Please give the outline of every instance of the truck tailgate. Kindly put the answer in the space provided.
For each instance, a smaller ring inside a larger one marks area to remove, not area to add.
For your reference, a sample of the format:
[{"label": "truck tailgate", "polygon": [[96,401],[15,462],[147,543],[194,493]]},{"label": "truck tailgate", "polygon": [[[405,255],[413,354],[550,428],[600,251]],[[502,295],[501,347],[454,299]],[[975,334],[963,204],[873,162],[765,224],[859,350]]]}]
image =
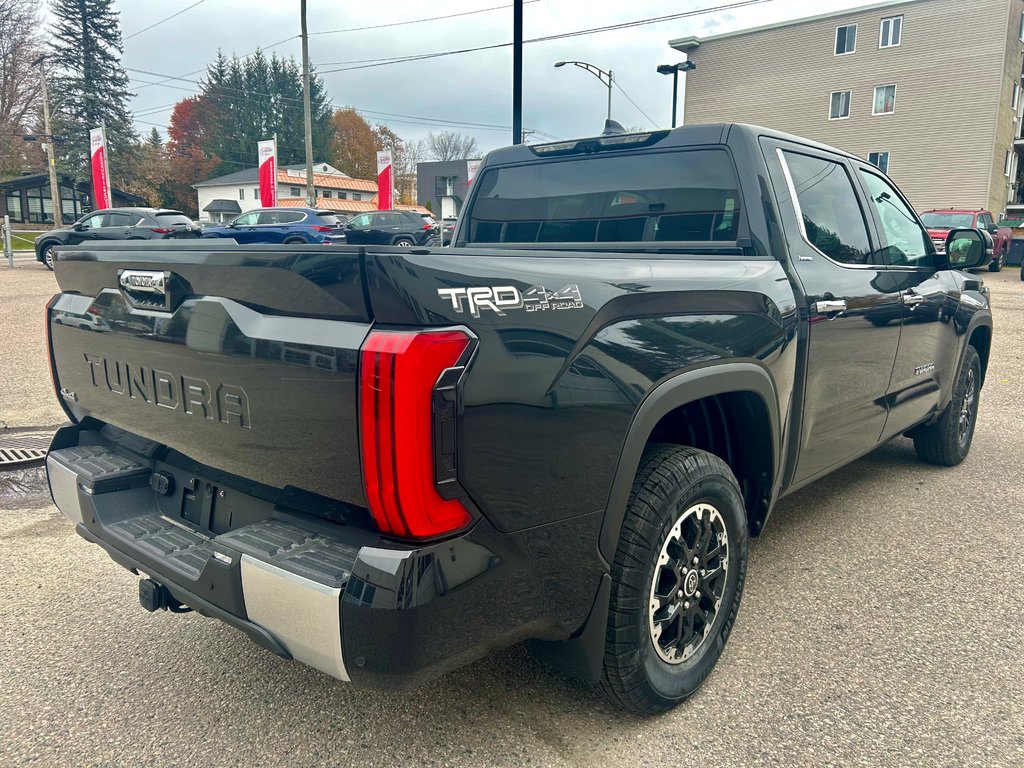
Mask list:
[{"label": "truck tailgate", "polygon": [[365,298],[361,250],[333,247],[330,254],[277,247],[251,247],[203,242],[185,245],[180,242],[116,245],[62,252],[54,269],[62,292],[52,304],[48,316],[57,389],[75,420],[93,419],[147,438],[203,465],[276,488],[310,493],[361,506],[365,505],[359,469],[356,381],[357,354],[371,323]]}]

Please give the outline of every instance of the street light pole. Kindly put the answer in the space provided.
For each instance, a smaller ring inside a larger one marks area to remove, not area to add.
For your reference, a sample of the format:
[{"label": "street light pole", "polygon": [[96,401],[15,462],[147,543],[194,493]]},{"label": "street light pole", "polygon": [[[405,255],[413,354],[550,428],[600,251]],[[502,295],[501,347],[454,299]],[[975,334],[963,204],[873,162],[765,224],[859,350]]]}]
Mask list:
[{"label": "street light pole", "polygon": [[606,71],[596,66],[586,62],[578,61],[559,61],[554,64],[555,68],[571,64],[587,71],[596,76],[608,88],[607,109],[607,118],[611,120],[612,91],[613,83],[613,73],[610,69]]},{"label": "street light pole", "polygon": [[44,130],[47,140],[44,145],[46,154],[53,212],[54,227],[63,227],[63,222],[60,193],[55,164],[54,139],[51,127],[45,61],[45,55],[38,58],[33,64],[40,66],[41,92],[43,108]]},{"label": "street light pole", "polygon": [[309,66],[307,25],[306,14],[306,0],[301,0],[300,10],[301,16],[301,41],[302,63],[305,148],[306,170],[306,204],[311,207],[316,205],[313,171],[312,126]]},{"label": "street light pole", "polygon": [[658,65],[657,69],[658,73],[667,75],[671,73],[673,77],[672,112],[672,128],[676,127],[677,104],[678,98],[678,75],[680,71],[684,72],[694,70],[696,66],[695,62],[689,60],[673,64]]}]

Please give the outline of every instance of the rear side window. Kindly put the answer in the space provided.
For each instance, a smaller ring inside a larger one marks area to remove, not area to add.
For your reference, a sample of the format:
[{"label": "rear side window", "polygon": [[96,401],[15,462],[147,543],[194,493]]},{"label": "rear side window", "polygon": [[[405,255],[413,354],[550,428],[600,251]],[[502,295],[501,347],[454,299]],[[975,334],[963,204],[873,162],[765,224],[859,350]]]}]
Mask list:
[{"label": "rear side window", "polygon": [[840,163],[787,151],[783,153],[788,167],[799,206],[804,235],[809,243],[831,259],[842,264],[866,264],[869,260],[870,246],[865,218],[857,199],[853,184],[844,166]]},{"label": "rear side window", "polygon": [[740,202],[738,185],[729,154],[723,149],[573,158],[552,162],[489,169],[480,177],[468,224],[468,243],[572,243],[657,241],[662,242],[725,242],[737,240],[740,223]]},{"label": "rear side window", "polygon": [[193,222],[186,216],[179,212],[159,212],[154,215],[160,226],[190,226]]}]

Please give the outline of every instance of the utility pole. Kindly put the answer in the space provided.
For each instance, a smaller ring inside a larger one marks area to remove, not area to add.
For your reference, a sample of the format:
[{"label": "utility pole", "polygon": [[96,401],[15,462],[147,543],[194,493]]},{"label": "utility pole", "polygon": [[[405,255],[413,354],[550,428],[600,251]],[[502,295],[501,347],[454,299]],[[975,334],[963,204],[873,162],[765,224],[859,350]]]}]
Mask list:
[{"label": "utility pole", "polygon": [[60,190],[55,165],[54,138],[51,127],[45,62],[46,55],[40,57],[33,64],[40,66],[41,91],[43,107],[44,129],[47,140],[43,145],[47,156],[47,162],[53,210],[54,227],[63,227]]},{"label": "utility pole", "polygon": [[306,170],[306,204],[311,207],[316,206],[316,200],[313,175],[312,124],[309,69],[308,40],[306,13],[306,0],[301,0],[301,37],[303,80],[304,121]]},{"label": "utility pole", "polygon": [[523,87],[523,0],[514,0],[513,49],[513,98],[512,109],[513,126],[512,130],[513,144],[523,144],[522,129]]}]

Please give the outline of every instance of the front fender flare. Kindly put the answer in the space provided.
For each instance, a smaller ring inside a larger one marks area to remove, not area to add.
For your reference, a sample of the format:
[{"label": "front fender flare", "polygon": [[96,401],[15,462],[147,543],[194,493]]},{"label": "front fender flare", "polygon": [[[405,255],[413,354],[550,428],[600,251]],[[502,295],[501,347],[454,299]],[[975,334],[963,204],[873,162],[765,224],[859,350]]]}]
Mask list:
[{"label": "front fender flare", "polygon": [[677,374],[663,381],[650,390],[638,407],[625,437],[610,491],[598,544],[600,553],[608,564],[613,561],[630,494],[645,446],[656,425],[666,414],[679,407],[707,397],[737,392],[752,392],[763,400],[770,418],[773,468],[772,488],[779,473],[781,460],[780,413],[776,387],[770,373],[760,362],[750,361],[715,362]]}]

